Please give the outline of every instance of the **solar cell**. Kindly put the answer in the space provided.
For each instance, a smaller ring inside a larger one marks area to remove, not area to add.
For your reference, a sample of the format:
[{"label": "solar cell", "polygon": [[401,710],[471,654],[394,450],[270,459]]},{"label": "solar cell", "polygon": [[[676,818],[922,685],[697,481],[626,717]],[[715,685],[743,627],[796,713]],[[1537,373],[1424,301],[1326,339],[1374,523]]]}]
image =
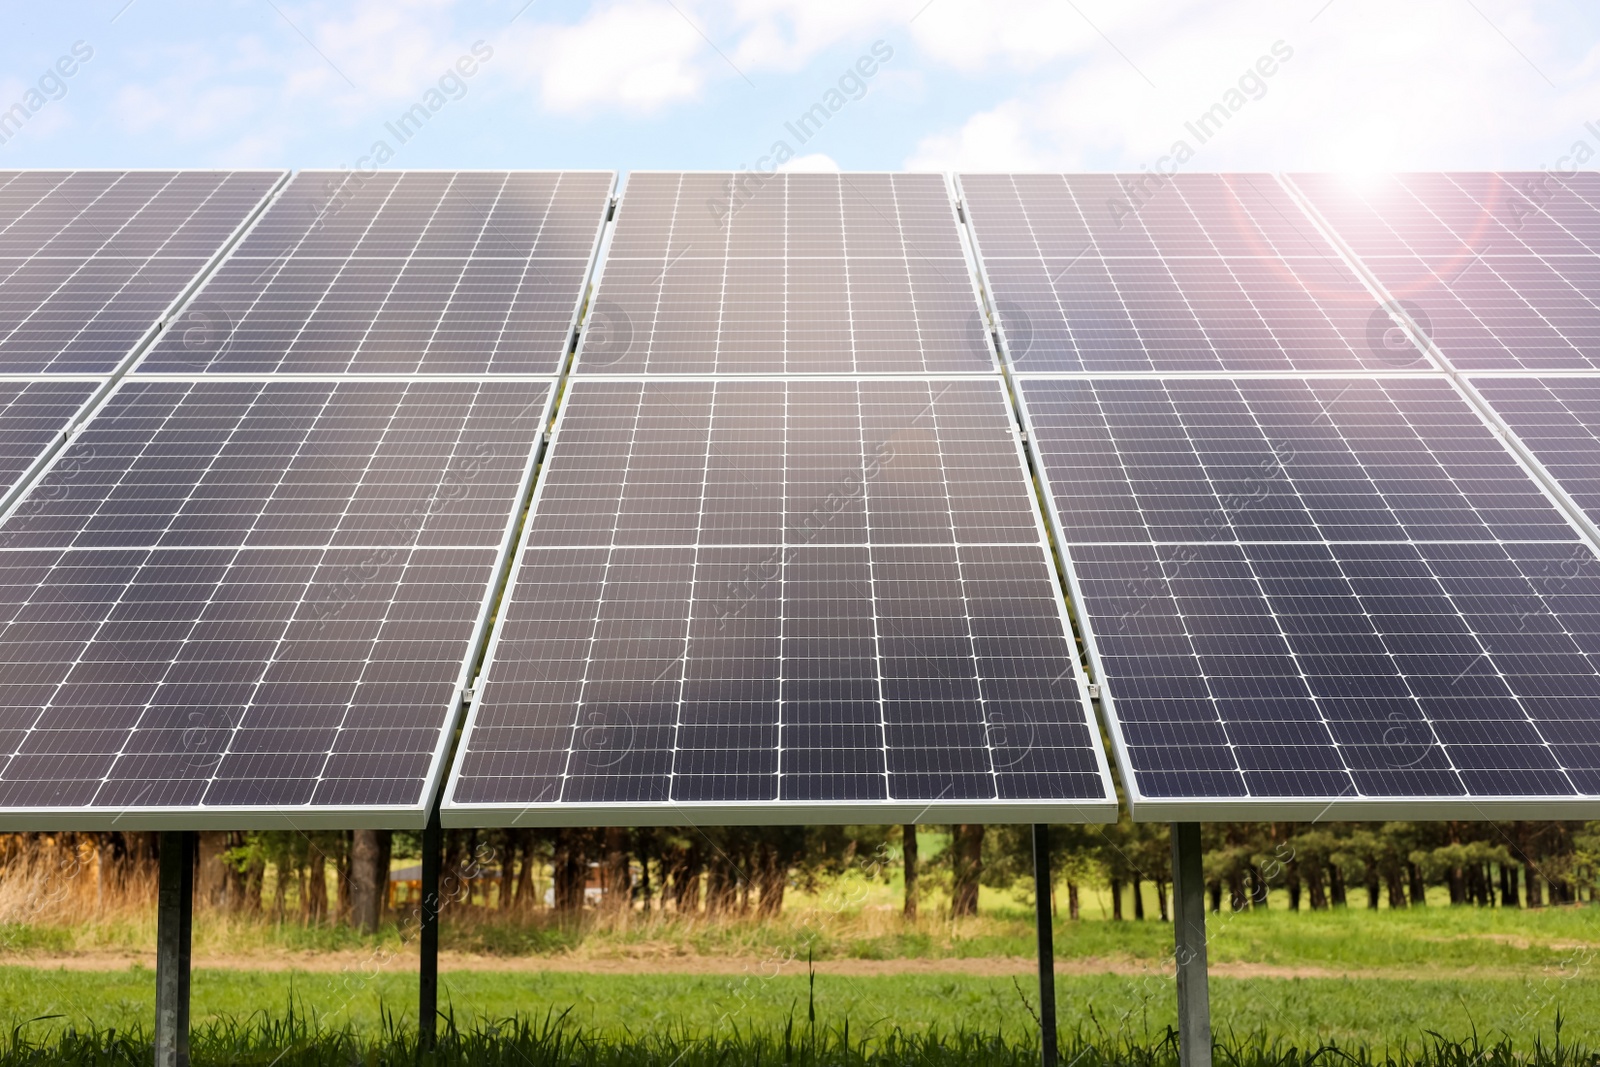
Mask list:
[{"label": "solar cell", "polygon": [[275,171],[0,171],[0,370],[16,373],[111,373],[125,360],[284,176]]},{"label": "solar cell", "polygon": [[753,175],[636,172],[630,175],[575,372],[616,374],[940,372],[992,371],[994,362],[945,181],[935,174],[803,174]]},{"label": "solar cell", "polygon": [[1091,725],[1062,604],[1001,383],[983,379],[578,379],[566,395],[443,809],[447,825],[628,821],[785,822],[799,817],[845,821],[929,817],[1103,819],[1114,814],[1114,798]]},{"label": "solar cell", "polygon": [[1600,174],[1529,173],[1438,173],[1389,175],[1356,182],[1340,175],[1296,174],[1293,181],[1374,276],[1405,307],[1455,368],[1463,370],[1600,370],[1600,184]]},{"label": "solar cell", "polygon": [[1427,359],[1407,340],[1383,344],[1392,322],[1375,297],[1271,175],[967,175],[960,176],[960,188],[1011,366],[1020,372],[1347,371],[1428,367]]},{"label": "solar cell", "polygon": [[566,357],[615,179],[609,172],[403,172],[374,174],[299,172],[205,287],[195,304],[211,326],[200,343],[178,335],[163,337],[138,367],[139,372],[194,373],[406,373],[410,374],[559,373]]},{"label": "solar cell", "polygon": [[1268,810],[1276,817],[1579,817],[1600,809],[1600,560],[1461,395],[1445,380],[1416,376],[1360,379],[1021,379],[1021,397],[1134,811],[1137,817],[1231,818]]},{"label": "solar cell", "polygon": [[552,391],[544,381],[142,380],[128,378],[0,525],[0,822],[7,829],[51,827],[422,825],[532,470]]}]

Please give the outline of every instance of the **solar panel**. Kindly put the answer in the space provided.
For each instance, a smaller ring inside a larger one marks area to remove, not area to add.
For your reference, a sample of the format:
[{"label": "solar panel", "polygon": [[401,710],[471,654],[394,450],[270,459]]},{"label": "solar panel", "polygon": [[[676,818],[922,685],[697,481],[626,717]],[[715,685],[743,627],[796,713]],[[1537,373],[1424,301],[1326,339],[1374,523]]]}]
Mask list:
[{"label": "solar panel", "polygon": [[280,171],[0,171],[0,370],[13,373],[111,373],[126,359],[284,176]]},{"label": "solar panel", "polygon": [[[0,380],[0,500],[8,499],[55,445],[61,442],[70,424],[78,418],[99,386],[98,381],[58,377],[33,381]],[[74,456],[68,462],[76,462],[82,456]]]},{"label": "solar panel", "polygon": [[618,210],[615,231],[574,369],[579,373],[617,374],[943,372],[992,371],[995,365],[944,177],[934,174],[742,174],[633,172]]},{"label": "solar panel", "polygon": [[532,472],[552,393],[549,381],[126,379],[0,526],[0,827],[19,828],[422,825]]},{"label": "solar panel", "polygon": [[1020,379],[1021,398],[1134,814],[1140,818],[1339,817],[1585,817],[1600,809],[1600,560],[1469,404],[1446,380],[1418,375],[1339,379]]},{"label": "solar panel", "polygon": [[559,373],[565,362],[615,180],[611,172],[399,172],[374,174],[300,171],[199,294],[195,305],[211,327],[200,344],[178,335],[164,337],[140,364],[140,372],[479,374],[483,373]]},{"label": "solar panel", "polygon": [[1391,319],[1377,299],[1271,175],[1120,175],[966,174],[959,184],[1010,365],[1019,372],[1353,371],[1428,367],[1427,359],[1406,339],[1390,343]]},{"label": "solar panel", "polygon": [[1089,714],[1062,603],[1001,381],[984,379],[580,379],[570,382],[442,809],[447,825],[538,823],[865,821],[929,818],[1102,820],[1114,817],[1115,799]]},{"label": "solar panel", "polygon": [[1403,305],[1455,368],[1463,370],[1600,370],[1600,180],[1600,174],[1529,173],[1440,173],[1390,175],[1356,181],[1339,175],[1295,174],[1293,181],[1375,277]]},{"label": "solar panel", "polygon": [[1564,377],[1529,378],[1517,377],[1473,377],[1470,384],[1489,404],[1496,416],[1512,429],[1541,465],[1593,522],[1600,522],[1600,379]]}]

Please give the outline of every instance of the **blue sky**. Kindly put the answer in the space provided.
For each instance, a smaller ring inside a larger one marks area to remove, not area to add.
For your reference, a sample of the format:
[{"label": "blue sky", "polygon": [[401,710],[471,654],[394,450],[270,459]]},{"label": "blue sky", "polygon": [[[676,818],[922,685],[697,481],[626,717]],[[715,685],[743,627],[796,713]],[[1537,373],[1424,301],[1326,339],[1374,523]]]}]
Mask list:
[{"label": "blue sky", "polygon": [[[355,166],[380,139],[394,152],[386,167],[561,167],[734,169],[758,164],[782,140],[801,166],[855,169],[1134,169],[1162,166],[1178,141],[1192,149],[1184,169],[1362,169],[1562,166],[1579,144],[1600,153],[1600,6],[1575,0],[1285,0],[1227,3],[1042,0],[629,0],[591,5],[519,0],[315,3],[304,0],[110,1],[23,6],[11,12],[0,48],[0,113],[20,102],[28,114],[1,128],[0,166]],[[385,126],[416,105],[434,105],[422,130],[403,143]],[[828,119],[803,145],[786,125],[820,102]],[[1204,142],[1187,125],[1221,104]]]}]

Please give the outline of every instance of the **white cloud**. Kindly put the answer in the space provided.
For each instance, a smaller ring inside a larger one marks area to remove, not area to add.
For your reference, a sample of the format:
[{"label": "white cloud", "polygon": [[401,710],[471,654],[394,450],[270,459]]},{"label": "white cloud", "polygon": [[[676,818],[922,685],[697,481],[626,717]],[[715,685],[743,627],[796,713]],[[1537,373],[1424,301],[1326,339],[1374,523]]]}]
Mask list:
[{"label": "white cloud", "polygon": [[[1097,36],[1064,75],[1039,82],[921,141],[906,162],[909,167],[1132,168],[1154,163],[1181,138],[1196,150],[1190,169],[1292,168],[1428,168],[1509,165],[1567,143],[1587,118],[1600,116],[1600,84],[1564,71],[1552,55],[1563,33],[1525,2],[1482,5],[1495,27],[1448,0],[1418,0],[1401,6],[1385,0],[1338,0],[1312,23],[1304,10],[1258,3],[1219,10],[1162,5],[1163,23],[1152,21],[1152,5],[1088,12],[1117,48]],[[1280,39],[1293,53],[1217,133],[1203,143],[1185,126],[1222,99]],[[1043,22],[1024,35],[1001,29],[985,31],[974,21],[970,53],[987,64],[1034,64],[1047,46],[1034,41]],[[1530,64],[1530,58],[1556,82],[1553,89]],[[1579,69],[1593,69],[1597,53],[1590,51]]]},{"label": "white cloud", "polygon": [[[544,108],[561,113],[588,113],[609,108],[642,114],[701,98],[707,86],[717,82],[760,81],[762,73],[792,74],[805,69],[825,51],[846,43],[865,55],[880,37],[894,47],[906,45],[912,33],[905,22],[916,9],[899,0],[863,0],[847,3],[826,3],[813,0],[732,0],[692,3],[688,0],[622,0],[599,6],[573,24],[518,24],[509,35]],[[836,79],[841,71],[818,71],[825,83]]]},{"label": "white cloud", "polygon": [[314,41],[320,59],[343,90],[351,89],[344,79],[354,83],[354,90],[364,105],[390,104],[414,99],[468,50],[472,40],[456,32],[449,3],[437,0],[365,0],[347,14],[310,23],[290,14]]},{"label": "white cloud", "polygon": [[[969,74],[998,67],[1011,72],[1034,71],[1047,64],[1083,55],[1102,41],[1091,24],[1074,6],[1054,0],[936,0],[910,26],[910,31],[922,51],[940,63]],[[1112,17],[1129,22],[1130,5],[1101,15],[1091,9],[1096,5],[1080,3],[1097,24]],[[1174,0],[1161,5],[1164,15],[1177,15],[1182,5]]]},{"label": "white cloud", "polygon": [[[698,98],[707,80],[707,44],[681,14],[665,3],[625,2],[602,7],[577,25],[530,25],[507,36],[507,46],[536,85],[541,103],[549,110],[564,113],[584,113],[607,107],[648,114],[670,104]],[[710,61],[722,62],[712,51]]]},{"label": "white cloud", "polygon": [[[169,35],[126,57],[132,69],[100,110],[134,134],[203,147],[213,160],[316,143],[319,163],[351,162],[381,131],[382,122],[415,100],[480,36],[490,40],[496,57],[471,86],[507,130],[552,114],[603,123],[606,113],[657,117],[696,151],[719,152],[730,131],[700,126],[702,103],[768,134],[881,38],[895,56],[871,82],[872,109],[918,134],[904,161],[914,168],[1133,169],[1155,162],[1213,104],[1280,38],[1295,54],[1196,154],[1191,169],[1489,166],[1555,160],[1600,112],[1600,47],[1575,12],[1532,0],[1476,0],[1493,26],[1458,0],[1332,0],[1249,0],[1223,6],[1196,0],[933,0],[663,0],[606,0],[575,15],[549,16],[537,5],[507,29],[487,24],[447,0],[357,0],[343,7],[296,0],[279,5],[314,47],[269,9],[203,39]],[[851,163],[861,131],[843,125],[823,148]]]},{"label": "white cloud", "polygon": [[838,173],[842,169],[832,157],[822,153],[812,153],[795,157],[780,165],[777,169],[782,172],[819,173]]},{"label": "white cloud", "polygon": [[910,34],[905,21],[916,11],[912,3],[893,0],[847,0],[843,2],[820,2],[816,0],[735,0],[726,11],[707,10],[705,17],[712,20],[706,32],[715,39],[710,26],[726,27],[737,37],[730,54],[734,62],[743,68],[792,72],[801,70],[822,52],[842,43],[854,43],[864,54],[878,37],[903,42]]},{"label": "white cloud", "polygon": [[1024,171],[1042,169],[1055,159],[1038,154],[1034,143],[1036,132],[1026,106],[1020,101],[1010,101],[988,111],[972,116],[957,131],[925,138],[905,165],[908,170]]}]

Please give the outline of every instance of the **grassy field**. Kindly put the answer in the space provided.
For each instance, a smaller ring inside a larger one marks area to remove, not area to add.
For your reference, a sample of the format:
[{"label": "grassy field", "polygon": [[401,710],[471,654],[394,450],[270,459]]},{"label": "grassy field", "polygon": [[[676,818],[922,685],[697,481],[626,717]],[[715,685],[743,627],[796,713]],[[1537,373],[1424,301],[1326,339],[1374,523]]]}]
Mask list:
[{"label": "grassy field", "polygon": [[[453,1016],[444,1020],[437,1042],[423,1051],[416,1035],[391,1018],[375,1034],[322,1027],[302,1017],[208,1023],[193,1033],[192,1062],[195,1066],[256,1064],[262,1067],[495,1067],[720,1067],[768,1064],[801,1067],[1018,1067],[1040,1063],[1039,1043],[961,1028],[935,1033],[892,1031],[868,1040],[844,1027],[820,1026],[808,1012],[772,1030],[732,1029],[708,1040],[678,1030],[617,1037],[581,1027],[565,1016],[521,1017],[459,1025]],[[1268,1040],[1262,1035],[1224,1039],[1213,1046],[1218,1067],[1309,1067],[1332,1064],[1354,1067],[1593,1067],[1600,1058],[1590,1047],[1556,1035],[1552,1041],[1519,1045],[1508,1039],[1451,1041],[1438,1036],[1379,1050],[1334,1044],[1299,1046]],[[143,1033],[108,1030],[71,1031],[37,1042],[18,1032],[0,1036],[0,1067],[148,1067],[154,1056]],[[1157,1037],[1118,1040],[1087,1032],[1066,1033],[1057,1043],[1059,1062],[1072,1067],[1178,1067],[1177,1036],[1170,1030]]]},{"label": "grassy field", "polygon": [[[1025,1042],[1033,1032],[1032,918],[1020,900],[989,899],[985,916],[955,924],[930,916],[911,929],[877,904],[797,901],[778,922],[691,922],[657,916],[575,929],[537,922],[522,928],[464,911],[445,923],[443,995],[463,1021],[567,1012],[567,1022],[613,1038],[672,1032],[700,1040],[741,1030],[771,1034],[813,1002],[820,1021],[867,1037],[959,1027]],[[1409,911],[1249,912],[1212,916],[1208,930],[1216,1030],[1311,1048],[1330,1041],[1378,1049],[1421,1041],[1429,1030],[1455,1038],[1510,1035],[1522,1048],[1565,1018],[1567,1039],[1600,1045],[1600,909],[1581,907],[1533,911],[1434,907]],[[289,924],[219,922],[202,916],[197,927],[194,1009],[197,1022],[246,1019],[261,1011],[282,1019],[292,1006],[319,1025],[375,1034],[386,1009],[410,1027],[415,995],[413,958],[392,931],[376,939]],[[149,925],[140,918],[95,925],[8,930],[0,973],[0,1023],[55,1016],[27,1026],[23,1034],[45,1035],[66,1026],[133,1027],[153,1016],[153,974],[148,968]],[[1173,936],[1168,924],[1086,920],[1056,926],[1061,1026],[1102,1039],[1156,1043],[1173,1017],[1173,985],[1162,966]],[[814,989],[805,970],[808,950],[817,961]]]},{"label": "grassy field", "polygon": [[[444,951],[490,957],[588,960],[633,958],[664,963],[682,957],[759,958],[782,956],[869,960],[1031,957],[1034,953],[1033,908],[1027,897],[984,888],[978,918],[951,922],[937,893],[925,900],[921,920],[910,926],[901,919],[897,884],[847,877],[817,896],[793,892],[777,920],[680,918],[670,913],[633,913],[622,920],[563,924],[544,913],[508,920],[495,911],[455,903],[444,911],[441,935]],[[1299,969],[1311,977],[1321,971],[1422,977],[1435,970],[1518,978],[1565,966],[1588,966],[1591,947],[1600,951],[1600,908],[1581,906],[1529,910],[1446,906],[1370,911],[1360,907],[1290,913],[1280,892],[1265,909],[1210,916],[1207,948],[1213,963]],[[393,926],[377,938],[364,937],[344,925],[304,926],[295,920],[235,919],[202,913],[196,916],[194,947],[197,962],[224,958],[230,966],[258,960],[306,959],[330,952],[378,954],[402,949]],[[154,915],[149,909],[129,915],[0,925],[0,963],[94,953],[153,959]],[[1155,902],[1147,900],[1148,921],[1111,922],[1104,896],[1085,891],[1082,922],[1056,921],[1057,959],[1157,963],[1172,951],[1172,928],[1155,920]]]},{"label": "grassy field", "polygon": [[[1422,1040],[1429,1030],[1458,1040],[1474,1033],[1511,1037],[1521,1044],[1552,1035],[1558,1009],[1570,1038],[1600,1045],[1600,990],[1593,981],[1572,981],[1554,989],[1521,979],[1213,979],[1213,1022],[1219,1035],[1258,1035],[1303,1046],[1335,1042],[1377,1048]],[[469,972],[447,975],[440,993],[462,1020],[565,1012],[574,1023],[614,1038],[672,1031],[708,1038],[734,1029],[774,1032],[797,1010],[805,1016],[811,992],[806,974],[765,977],[547,972]],[[1026,1040],[1035,1031],[1031,1013],[1037,994],[1029,978],[918,974],[842,978],[822,973],[815,979],[814,1002],[819,1020],[865,1037],[959,1027]],[[196,1021],[247,1018],[258,1010],[283,1018],[292,1004],[322,1025],[375,1033],[387,1007],[408,1029],[414,1020],[415,979],[398,973],[354,981],[343,975],[200,970],[192,979]],[[82,972],[0,969],[0,997],[12,1010],[15,1024],[31,1016],[58,1016],[32,1024],[29,1033],[43,1033],[65,1025],[134,1028],[153,1018],[153,974],[147,970]],[[1157,1039],[1174,1020],[1172,983],[1124,976],[1062,975],[1057,982],[1062,1029],[1118,1039]]]}]

